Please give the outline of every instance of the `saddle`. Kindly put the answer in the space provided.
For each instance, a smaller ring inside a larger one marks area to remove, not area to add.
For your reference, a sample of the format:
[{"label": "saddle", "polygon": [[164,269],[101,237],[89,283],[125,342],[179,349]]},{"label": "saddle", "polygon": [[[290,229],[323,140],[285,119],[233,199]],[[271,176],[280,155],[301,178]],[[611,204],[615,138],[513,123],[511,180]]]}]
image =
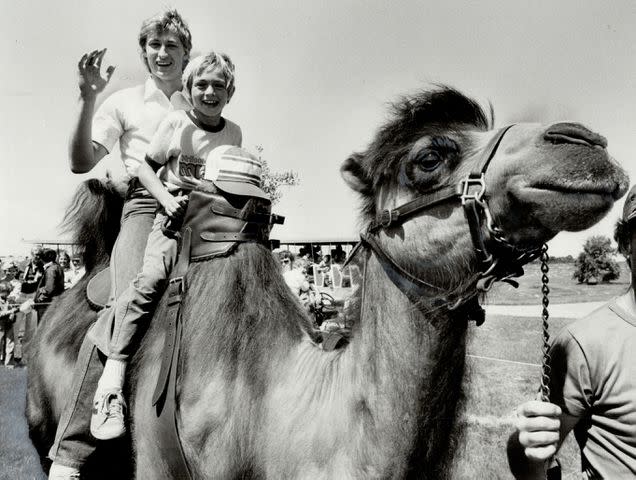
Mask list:
[{"label": "saddle", "polygon": [[181,304],[187,292],[185,277],[190,263],[230,255],[240,243],[258,243],[271,247],[269,236],[272,225],[284,223],[284,217],[271,214],[271,202],[261,198],[239,196],[223,193],[210,181],[203,181],[199,187],[190,193],[188,205],[179,236],[181,240],[179,257],[168,284],[168,308],[165,321],[166,334],[160,370],[152,401],[156,411],[157,429],[159,433],[157,444],[161,454],[166,460],[172,478],[192,478],[179,438],[176,420],[176,382],[182,326],[181,317]]},{"label": "saddle", "polygon": [[91,308],[98,311],[104,308],[108,304],[109,300],[111,284],[110,273],[110,268],[107,267],[97,273],[94,277],[90,279],[86,287],[86,297]]}]

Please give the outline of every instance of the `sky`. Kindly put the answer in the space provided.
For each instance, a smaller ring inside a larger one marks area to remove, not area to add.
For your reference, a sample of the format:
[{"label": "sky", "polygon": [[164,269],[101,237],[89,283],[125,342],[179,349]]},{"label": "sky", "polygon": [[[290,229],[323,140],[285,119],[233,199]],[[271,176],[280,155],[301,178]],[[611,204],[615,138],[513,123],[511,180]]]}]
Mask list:
[{"label": "sky", "polygon": [[[143,82],[146,74],[138,53],[137,36],[141,21],[166,7],[177,8],[191,27],[195,54],[213,49],[229,53],[237,67],[236,93],[224,114],[242,127],[245,148],[264,147],[263,155],[275,171],[292,170],[298,173],[300,185],[286,189],[275,211],[287,217],[285,226],[275,228],[272,238],[287,239],[357,238],[357,199],[340,178],[339,165],[354,151],[363,149],[386,118],[387,104],[401,95],[438,83],[450,84],[485,105],[493,103],[497,126],[520,121],[578,121],[607,136],[610,152],[636,181],[636,164],[632,153],[636,128],[636,3],[632,0],[495,1],[349,0],[294,1],[238,0],[233,2],[177,1],[170,3],[122,0],[57,0],[53,2],[5,1],[0,23],[0,35],[7,50],[0,57],[1,112],[0,117],[0,255],[23,255],[31,248],[22,240],[63,238],[56,228],[77,185],[87,178],[104,176],[107,170],[117,177],[124,175],[120,159],[112,153],[88,174],[73,175],[68,168],[68,139],[78,111],[77,62],[84,52],[107,47],[104,64],[117,67],[102,99],[113,91]],[[584,232],[559,234],[549,245],[552,255],[576,255],[589,235],[612,235],[613,224],[620,214],[621,201],[600,224]]]}]

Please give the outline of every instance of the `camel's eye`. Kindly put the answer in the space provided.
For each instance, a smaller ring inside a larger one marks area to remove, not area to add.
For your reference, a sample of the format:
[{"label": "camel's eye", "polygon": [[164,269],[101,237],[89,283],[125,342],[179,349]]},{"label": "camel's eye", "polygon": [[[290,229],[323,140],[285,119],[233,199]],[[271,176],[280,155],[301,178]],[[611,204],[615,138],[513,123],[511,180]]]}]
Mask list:
[{"label": "camel's eye", "polygon": [[457,143],[451,138],[441,136],[423,139],[414,145],[406,160],[402,166],[400,178],[402,183],[423,190],[431,188],[439,182],[445,165],[449,166],[444,168],[452,168],[458,157],[459,147]]},{"label": "camel's eye", "polygon": [[416,166],[427,172],[430,172],[436,169],[442,162],[442,158],[439,152],[432,150],[427,150],[420,155],[416,160]]}]

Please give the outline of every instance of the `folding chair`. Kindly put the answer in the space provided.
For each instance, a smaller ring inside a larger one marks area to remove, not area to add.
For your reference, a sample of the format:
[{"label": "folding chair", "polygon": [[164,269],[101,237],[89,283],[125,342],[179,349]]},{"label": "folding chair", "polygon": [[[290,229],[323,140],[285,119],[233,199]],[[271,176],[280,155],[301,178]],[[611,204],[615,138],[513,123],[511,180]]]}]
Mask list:
[{"label": "folding chair", "polygon": [[313,277],[315,286],[318,287],[324,287],[324,273],[320,272],[317,265],[312,265]]},{"label": "folding chair", "polygon": [[332,265],[331,268],[331,275],[332,287],[335,288],[341,288],[342,284],[342,275],[340,269],[337,265]]}]

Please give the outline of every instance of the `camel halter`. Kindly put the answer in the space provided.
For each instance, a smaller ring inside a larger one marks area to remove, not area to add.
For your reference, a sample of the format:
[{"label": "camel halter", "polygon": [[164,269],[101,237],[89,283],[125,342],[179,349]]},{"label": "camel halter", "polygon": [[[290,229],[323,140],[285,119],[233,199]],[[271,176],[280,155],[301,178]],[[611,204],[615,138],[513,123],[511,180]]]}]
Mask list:
[{"label": "camel halter", "polygon": [[[504,136],[514,124],[501,128],[490,141],[473,171],[455,185],[447,185],[422,195],[393,209],[386,209],[380,212],[361,236],[361,240],[351,253],[349,259],[353,257],[362,245],[375,253],[392,282],[411,299],[415,300],[425,294],[438,296],[444,293],[444,289],[415,276],[399,265],[395,260],[381,245],[378,239],[378,232],[402,224],[411,219],[417,214],[430,208],[446,202],[459,201],[463,207],[473,244],[479,263],[479,270],[473,279],[478,283],[475,292],[456,298],[441,297],[439,305],[454,310],[461,306],[469,312],[479,325],[484,321],[484,313],[476,298],[479,293],[488,291],[496,281],[502,281],[517,287],[518,283],[512,279],[523,275],[523,265],[539,257],[541,253],[541,247],[518,248],[508,240],[501,229],[495,225],[485,197],[486,192],[485,173]],[[495,255],[488,251],[482,226],[485,222]]]}]

